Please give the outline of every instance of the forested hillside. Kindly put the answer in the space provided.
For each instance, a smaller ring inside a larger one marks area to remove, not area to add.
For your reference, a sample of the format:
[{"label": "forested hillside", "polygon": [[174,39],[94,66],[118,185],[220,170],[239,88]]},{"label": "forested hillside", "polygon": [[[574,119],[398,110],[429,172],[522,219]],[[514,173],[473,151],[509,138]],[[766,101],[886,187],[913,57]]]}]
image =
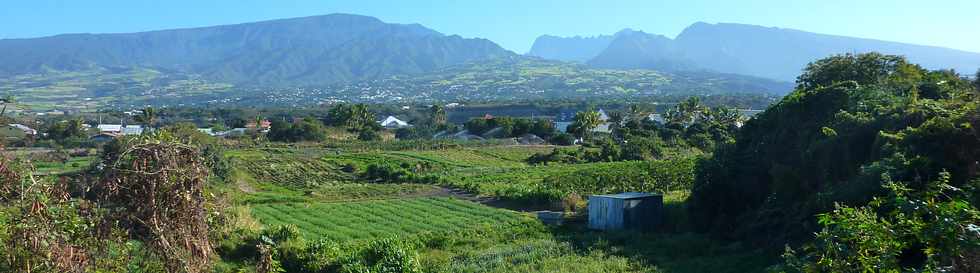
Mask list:
[{"label": "forested hillside", "polygon": [[887,271],[900,268],[933,269],[951,266],[958,272],[975,272],[980,235],[977,207],[980,195],[980,161],[980,102],[977,88],[950,71],[928,71],[901,57],[872,53],[834,56],[811,63],[799,78],[797,90],[746,123],[731,143],[719,146],[712,158],[699,164],[690,206],[693,219],[702,230],[771,247],[813,240],[813,232],[818,232],[816,240],[804,247],[800,256],[790,255],[796,269],[836,272],[848,268],[873,266]]}]

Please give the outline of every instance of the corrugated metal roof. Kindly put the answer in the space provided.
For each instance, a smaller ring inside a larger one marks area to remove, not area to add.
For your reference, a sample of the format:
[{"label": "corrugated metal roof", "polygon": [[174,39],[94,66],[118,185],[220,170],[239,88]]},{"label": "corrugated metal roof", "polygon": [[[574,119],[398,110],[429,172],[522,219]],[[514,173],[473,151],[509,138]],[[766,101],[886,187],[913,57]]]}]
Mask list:
[{"label": "corrugated metal roof", "polygon": [[614,194],[598,195],[593,195],[596,197],[610,198],[621,199],[629,199],[644,198],[648,197],[659,196],[656,194],[637,192],[625,192],[623,193]]}]

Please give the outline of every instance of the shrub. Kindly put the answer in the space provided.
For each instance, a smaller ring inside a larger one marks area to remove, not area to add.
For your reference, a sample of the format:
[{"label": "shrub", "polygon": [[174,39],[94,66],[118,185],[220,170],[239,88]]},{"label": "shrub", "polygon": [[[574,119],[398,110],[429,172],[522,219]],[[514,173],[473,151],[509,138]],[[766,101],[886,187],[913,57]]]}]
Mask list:
[{"label": "shrub", "polygon": [[343,266],[343,270],[347,272],[393,273],[421,273],[422,269],[417,252],[413,247],[397,240],[389,238],[372,241],[367,247],[349,257]]},{"label": "shrub", "polygon": [[185,144],[165,131],[114,141],[119,143],[118,150],[107,150],[103,157],[111,160],[106,161],[107,168],[97,186],[101,200],[106,201],[99,205],[114,208],[113,220],[132,224],[128,227],[134,234],[148,243],[149,248],[165,260],[169,272],[205,272],[211,268],[213,248],[210,241],[204,190],[209,171],[197,147]]},{"label": "shrub", "polygon": [[573,135],[566,133],[559,133],[552,136],[549,140],[552,144],[566,146],[574,145],[575,143],[575,138]]},{"label": "shrub", "polygon": [[838,206],[833,212],[817,215],[822,229],[816,236],[816,240],[803,248],[800,254],[788,247],[784,256],[786,260],[785,269],[798,272],[901,272],[911,269],[916,272],[977,272],[980,268],[980,220],[980,212],[968,202],[970,193],[947,185],[949,176],[947,172],[924,193],[914,193],[901,183],[889,183],[886,187],[891,193],[889,197],[875,200],[867,206],[857,207]]},{"label": "shrub", "polygon": [[579,194],[573,192],[566,195],[561,201],[561,207],[567,212],[572,212],[572,213],[580,211],[585,208],[587,204],[586,200],[582,198]]},{"label": "shrub", "polygon": [[407,182],[413,178],[413,174],[405,168],[388,162],[380,162],[382,163],[371,164],[367,166],[365,172],[360,176],[365,179],[385,183],[398,183]]},{"label": "shrub", "polygon": [[381,136],[378,131],[372,130],[363,130],[359,132],[358,136],[358,140],[365,141],[374,141],[381,140]]}]

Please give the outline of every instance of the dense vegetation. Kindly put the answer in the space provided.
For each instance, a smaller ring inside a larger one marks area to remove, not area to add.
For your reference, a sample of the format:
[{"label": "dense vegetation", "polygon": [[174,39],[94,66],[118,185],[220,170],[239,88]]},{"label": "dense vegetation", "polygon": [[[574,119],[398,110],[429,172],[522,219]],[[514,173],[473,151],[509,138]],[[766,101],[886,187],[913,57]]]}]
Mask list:
[{"label": "dense vegetation", "polygon": [[[375,115],[391,109],[352,104],[273,113],[271,130],[249,129],[246,136],[221,139],[200,132],[195,124],[162,119],[149,107],[132,119],[153,129],[82,149],[61,149],[87,133],[80,118],[52,119],[47,141],[53,148],[4,149],[0,164],[0,271],[29,272],[741,272],[851,272],[858,271],[975,272],[980,251],[977,162],[980,157],[978,81],[971,82],[950,71],[927,71],[896,56],[866,54],[835,56],[812,63],[799,79],[797,90],[762,113],[747,120],[736,110],[720,105],[709,107],[696,96],[662,108],[641,104],[607,109],[608,121],[590,107],[579,107],[569,134],[556,134],[550,124],[538,119],[499,116],[475,119],[461,126],[451,124],[447,110],[437,105],[409,110],[414,132],[379,129]],[[628,191],[657,192],[664,196],[663,223],[650,232],[585,230],[587,196]],[[578,140],[578,146],[518,145],[509,138],[527,133]],[[259,123],[264,119],[255,110],[238,110],[208,116],[208,122]],[[430,139],[435,132],[463,130],[479,133],[495,132],[504,138],[476,141]],[[562,211],[564,226],[547,226],[520,211]],[[601,124],[609,126],[609,132],[594,130]]]},{"label": "dense vegetation", "polygon": [[[975,256],[978,250],[977,210],[978,163],[980,156],[980,111],[977,89],[951,71],[927,71],[899,57],[876,54],[835,56],[812,63],[798,79],[798,89],[750,121],[736,134],[734,143],[717,147],[712,158],[699,164],[691,202],[691,212],[699,227],[720,234],[768,245],[808,241],[810,232],[819,231],[811,261],[819,264],[805,267],[807,271],[835,271],[844,268],[877,268],[888,271],[909,268],[924,270],[951,267],[964,272],[976,269],[962,260]],[[874,257],[852,264],[854,252]],[[848,232],[867,233],[872,238],[844,236]],[[914,199],[927,207],[907,207]],[[892,224],[897,225],[893,230],[877,230]],[[826,213],[818,219],[814,215]]]}]

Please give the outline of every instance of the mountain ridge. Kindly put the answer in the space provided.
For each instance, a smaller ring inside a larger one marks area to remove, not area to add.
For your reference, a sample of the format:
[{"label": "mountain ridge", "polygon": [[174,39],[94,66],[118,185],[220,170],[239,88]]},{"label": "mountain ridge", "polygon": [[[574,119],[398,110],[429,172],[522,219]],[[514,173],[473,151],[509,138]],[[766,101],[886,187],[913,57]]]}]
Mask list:
[{"label": "mountain ridge", "polygon": [[[711,70],[724,73],[732,73],[790,81],[811,61],[835,54],[868,52],[872,51],[907,56],[912,61],[933,69],[951,69],[969,73],[980,66],[980,53],[943,47],[809,32],[790,28],[768,27],[736,23],[714,23],[696,22],[687,27],[673,39],[660,35],[650,34],[639,31],[631,31],[636,35],[624,36],[617,34],[607,47],[585,62],[602,68],[674,70]],[[660,37],[668,39],[672,45],[656,44],[644,47],[631,46],[627,44],[642,44],[644,40],[656,39]],[[551,53],[558,56],[562,53]]]},{"label": "mountain ridge", "polygon": [[[380,76],[426,72],[436,68],[471,60],[516,55],[486,39],[463,38],[456,35],[446,35],[418,24],[388,24],[374,17],[345,14],[325,15],[216,26],[128,33],[100,34],[69,34],[27,39],[0,40],[0,53],[7,61],[0,63],[0,74],[11,75],[41,72],[45,67],[60,70],[83,70],[94,66],[111,67],[119,66],[152,68],[202,74],[211,79],[241,84],[326,83],[362,80]],[[368,45],[363,48],[344,48],[345,44]]]}]

